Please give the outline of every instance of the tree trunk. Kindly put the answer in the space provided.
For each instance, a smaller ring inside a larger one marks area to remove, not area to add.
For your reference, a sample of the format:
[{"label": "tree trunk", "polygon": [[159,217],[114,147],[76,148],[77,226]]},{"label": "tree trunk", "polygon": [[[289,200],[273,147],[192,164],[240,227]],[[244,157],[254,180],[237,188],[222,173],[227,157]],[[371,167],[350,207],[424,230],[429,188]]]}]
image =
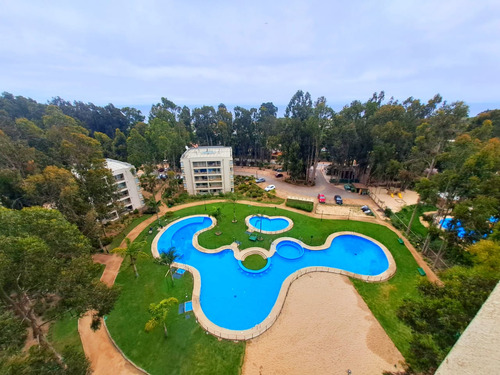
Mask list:
[{"label": "tree trunk", "polygon": [[164,330],[164,334],[166,338],[168,337],[168,333],[165,321],[163,324]]},{"label": "tree trunk", "polygon": [[416,204],[409,222],[406,232],[406,236],[408,236],[411,230],[411,229],[415,216],[420,204],[420,197],[419,197]]},{"label": "tree trunk", "polygon": [[139,275],[135,262],[132,262],[132,266],[134,270],[135,276],[136,278],[140,276]]}]

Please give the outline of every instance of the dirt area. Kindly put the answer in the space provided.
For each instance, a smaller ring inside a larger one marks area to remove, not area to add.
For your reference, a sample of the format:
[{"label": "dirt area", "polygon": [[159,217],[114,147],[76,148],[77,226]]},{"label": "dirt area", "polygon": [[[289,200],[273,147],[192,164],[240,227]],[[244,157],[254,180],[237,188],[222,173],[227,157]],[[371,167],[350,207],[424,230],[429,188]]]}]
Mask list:
[{"label": "dirt area", "polygon": [[257,338],[247,343],[242,375],[288,374],[346,374],[348,369],[357,375],[365,374],[369,375],[380,374],[385,370],[401,370],[401,362],[403,358],[353,286],[347,277],[328,273],[312,273],[300,277],[291,286],[280,317],[269,330]]},{"label": "dirt area", "polygon": [[[361,210],[361,206],[357,205],[350,205],[320,204],[316,204],[316,213],[318,214],[338,216],[359,217],[364,217],[373,218],[375,217],[367,215]],[[377,215],[373,210],[379,208],[373,204],[370,199],[371,205],[367,204],[374,214]]]},{"label": "dirt area", "polygon": [[378,204],[383,207],[389,207],[392,211],[397,212],[401,210],[405,206],[413,205],[417,203],[418,199],[418,195],[415,191],[407,190],[401,193],[401,197],[393,193],[393,197],[389,194],[387,189],[380,187],[374,187],[369,189],[372,194],[373,200]]}]

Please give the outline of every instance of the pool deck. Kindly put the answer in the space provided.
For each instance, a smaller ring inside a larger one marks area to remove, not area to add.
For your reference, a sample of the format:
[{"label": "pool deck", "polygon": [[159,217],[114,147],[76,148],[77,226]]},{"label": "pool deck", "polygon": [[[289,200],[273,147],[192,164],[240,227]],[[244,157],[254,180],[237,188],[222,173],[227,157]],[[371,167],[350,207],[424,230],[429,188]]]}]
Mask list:
[{"label": "pool deck", "polygon": [[[292,229],[294,225],[293,221],[287,217],[283,216],[277,216],[257,215],[250,215],[245,218],[245,222],[247,226],[248,231],[251,232],[257,232],[267,234],[278,234],[283,233]],[[283,219],[287,221],[289,225],[285,228],[280,230],[274,231],[268,231],[257,228],[250,224],[250,219],[254,217],[263,217],[271,220],[274,219]]]},{"label": "pool deck", "polygon": [[[277,239],[272,243],[269,251],[259,247],[254,247],[239,251],[237,243],[222,246],[216,249],[207,249],[198,244],[198,237],[200,233],[210,230],[216,226],[216,219],[208,215],[192,215],[191,217],[208,217],[212,219],[212,224],[208,227],[197,232],[193,237],[192,244],[198,250],[205,253],[214,254],[224,250],[232,249],[235,259],[243,260],[250,254],[260,254],[265,258],[273,256],[276,251],[276,245],[282,241],[293,241],[307,249],[316,251],[329,248],[334,238],[343,235],[356,235],[374,242],[383,250],[388,260],[389,266],[387,270],[376,276],[362,275],[335,268],[320,266],[302,268],[288,276],[283,283],[276,301],[269,315],[259,324],[248,330],[231,330],[218,326],[209,320],[202,311],[200,302],[201,282],[201,277],[197,268],[178,262],[172,263],[174,267],[182,268],[192,273],[194,280],[192,299],[194,312],[200,325],[208,332],[218,337],[233,340],[248,340],[256,337],[268,330],[279,317],[291,284],[296,279],[305,274],[313,272],[322,272],[338,274],[362,280],[366,282],[381,282],[389,279],[396,273],[396,264],[390,252],[384,245],[370,237],[354,232],[346,231],[333,233],[328,236],[324,244],[319,246],[309,246],[294,238],[284,237]],[[165,227],[155,236],[152,245],[152,256],[159,258],[158,242],[163,233],[173,225],[187,218],[187,217],[176,220]]]}]

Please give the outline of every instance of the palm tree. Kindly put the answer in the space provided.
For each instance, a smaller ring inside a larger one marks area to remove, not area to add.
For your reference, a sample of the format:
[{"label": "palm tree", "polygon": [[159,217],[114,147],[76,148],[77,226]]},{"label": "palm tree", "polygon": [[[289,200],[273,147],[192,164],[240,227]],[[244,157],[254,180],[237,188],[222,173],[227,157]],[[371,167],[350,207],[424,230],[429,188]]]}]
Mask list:
[{"label": "palm tree", "polygon": [[155,328],[161,323],[163,324],[164,332],[165,337],[168,337],[168,333],[166,325],[166,319],[171,306],[178,303],[177,299],[173,297],[160,301],[158,304],[153,303],[149,305],[149,311],[151,315],[152,315],[150,319],[145,325],[145,331],[148,332],[152,331]]},{"label": "palm tree", "polygon": [[158,226],[162,225],[160,223],[158,212],[159,212],[159,208],[163,202],[160,200],[157,201],[153,195],[150,199],[148,199],[146,203],[148,207],[154,209],[156,214],[158,225]]},{"label": "palm tree", "polygon": [[180,258],[180,255],[176,252],[176,248],[175,247],[171,247],[167,252],[162,252],[160,258],[156,258],[156,262],[161,265],[164,265],[168,267],[168,270],[164,277],[166,277],[169,273],[171,274],[172,284],[172,286],[174,282],[173,278],[172,265],[176,260]]},{"label": "palm tree", "polygon": [[139,275],[137,270],[136,263],[137,259],[142,258],[149,258],[148,254],[142,251],[144,247],[147,243],[145,241],[141,242],[131,242],[129,238],[125,238],[126,246],[125,248],[116,248],[112,250],[113,253],[117,253],[125,258],[128,256],[130,259],[130,264],[133,268],[137,278]]}]

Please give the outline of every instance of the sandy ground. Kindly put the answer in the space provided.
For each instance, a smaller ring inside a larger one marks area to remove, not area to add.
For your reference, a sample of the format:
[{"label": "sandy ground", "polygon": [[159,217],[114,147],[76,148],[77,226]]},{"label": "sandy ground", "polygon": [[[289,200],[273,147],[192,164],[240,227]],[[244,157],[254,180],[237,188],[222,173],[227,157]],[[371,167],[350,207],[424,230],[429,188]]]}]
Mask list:
[{"label": "sandy ground", "polygon": [[280,317],[270,329],[257,338],[248,342],[243,367],[243,375],[292,374],[347,374],[348,368],[356,375],[371,375],[382,374],[382,371],[400,369],[403,358],[353,286],[347,277],[328,273],[314,273],[305,275],[292,283]]},{"label": "sandy ground", "polygon": [[403,198],[399,198],[397,194],[393,194],[393,198],[388,192],[387,189],[380,187],[371,187],[370,190],[372,194],[373,200],[378,204],[383,207],[389,207],[392,211],[397,212],[401,210],[405,206],[416,204],[418,200],[418,195],[415,191],[407,190],[401,193],[402,197]]},{"label": "sandy ground", "polygon": [[[130,364],[114,346],[106,330],[102,324],[98,331],[92,331],[90,327],[91,319],[90,315],[86,315],[78,321],[78,329],[85,353],[91,363],[92,370],[94,375],[121,374],[125,375],[134,374],[144,374]],[[117,255],[110,255],[98,254],[93,256],[94,261],[100,263],[107,265],[100,280],[110,287],[114,282],[123,259]]]}]

